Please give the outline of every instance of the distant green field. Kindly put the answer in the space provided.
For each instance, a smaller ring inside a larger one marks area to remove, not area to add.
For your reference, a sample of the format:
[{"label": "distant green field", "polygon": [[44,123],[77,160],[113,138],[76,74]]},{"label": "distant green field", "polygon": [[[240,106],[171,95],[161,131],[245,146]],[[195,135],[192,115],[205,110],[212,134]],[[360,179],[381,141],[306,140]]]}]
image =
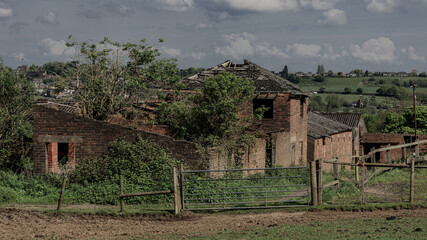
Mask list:
[{"label": "distant green field", "polygon": [[[348,87],[352,88],[352,92],[356,92],[356,88],[362,88],[364,93],[373,94],[377,92],[375,91],[383,85],[379,84],[376,84],[376,82],[369,82],[367,79],[371,77],[327,77],[325,82],[321,83],[312,81],[305,79],[298,85],[307,91],[314,91],[318,92],[320,87],[325,87],[326,91],[330,92],[344,92],[344,88]],[[422,79],[424,78],[404,77],[373,77],[377,80],[375,81],[382,80],[387,84],[391,84],[391,81],[398,79],[403,81],[407,81],[413,79]],[[427,88],[418,88],[418,90],[425,91]],[[407,89],[410,91],[410,88]]]}]

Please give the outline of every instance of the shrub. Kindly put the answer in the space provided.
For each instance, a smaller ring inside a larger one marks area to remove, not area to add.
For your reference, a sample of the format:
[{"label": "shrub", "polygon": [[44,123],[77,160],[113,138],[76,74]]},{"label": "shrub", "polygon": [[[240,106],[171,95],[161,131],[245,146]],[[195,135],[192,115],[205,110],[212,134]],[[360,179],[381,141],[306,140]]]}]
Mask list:
[{"label": "shrub", "polygon": [[120,173],[128,181],[133,184],[146,186],[153,190],[164,190],[169,188],[172,184],[172,167],[177,164],[177,161],[169,157],[165,151],[160,146],[149,141],[145,140],[138,136],[134,142],[130,143],[123,140],[113,142],[106,155],[96,159],[91,159],[79,164],[71,176],[71,180],[76,183],[81,183],[113,182],[117,183]]}]

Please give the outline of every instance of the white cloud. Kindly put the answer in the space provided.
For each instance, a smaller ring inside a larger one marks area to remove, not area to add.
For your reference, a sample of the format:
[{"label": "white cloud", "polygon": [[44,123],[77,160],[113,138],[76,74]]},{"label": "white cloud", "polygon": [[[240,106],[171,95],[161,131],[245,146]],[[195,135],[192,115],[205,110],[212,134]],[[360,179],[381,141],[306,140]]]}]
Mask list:
[{"label": "white cloud", "polygon": [[259,42],[254,35],[244,32],[239,34],[235,34],[223,35],[223,39],[226,44],[225,46],[215,48],[215,52],[220,55],[224,57],[230,57],[234,59],[240,59],[246,57],[250,57],[256,55],[272,57],[272,56],[282,58],[288,58],[288,55],[282,50],[276,47],[272,46],[267,42]]},{"label": "white cloud", "polygon": [[162,47],[161,48],[161,52],[172,57],[177,57],[181,55],[181,50],[179,49],[169,48],[164,46]]},{"label": "white cloud", "polygon": [[[422,62],[426,62],[426,58],[423,56],[418,56],[415,51],[414,47],[410,46],[409,46],[407,50],[408,54],[408,57],[412,60]],[[406,52],[406,48],[404,51],[401,51],[405,53]]]},{"label": "white cloud", "polygon": [[52,12],[50,12],[43,16],[37,16],[35,19],[36,22],[41,23],[50,24],[54,25],[59,24],[59,21],[56,13]]},{"label": "white cloud", "polygon": [[271,45],[270,43],[266,42],[262,42],[255,45],[255,50],[257,53],[258,54],[265,56],[274,56],[285,59],[289,57],[284,51],[276,47],[272,46]]},{"label": "white cloud", "polygon": [[75,48],[66,46],[66,42],[67,41],[63,40],[56,41],[50,38],[45,38],[40,42],[40,46],[42,47],[44,52],[43,53],[44,56],[59,56],[70,57],[74,55],[76,51]]},{"label": "white cloud", "polygon": [[255,36],[251,34],[245,32],[240,34],[235,34],[223,35],[223,40],[229,45],[221,47],[217,47],[215,48],[215,52],[223,56],[229,56],[235,59],[238,59],[243,57],[252,56],[254,55],[255,51],[254,47],[252,45],[251,41],[255,41]]},{"label": "white cloud", "polygon": [[175,58],[182,57],[180,58],[186,57],[190,57],[194,59],[199,60],[203,59],[206,55],[206,53],[200,52],[194,52],[186,53],[182,53],[180,49],[170,48],[164,46],[160,48],[160,49],[162,53],[170,56],[171,57]]},{"label": "white cloud", "polygon": [[114,2],[110,2],[112,3],[105,4],[104,7],[108,12],[121,16],[125,16],[130,15],[134,13],[134,10],[131,8],[123,4],[121,4]]},{"label": "white cloud", "polygon": [[316,21],[316,24],[319,25],[345,25],[347,22],[346,14],[345,11],[337,9],[332,9],[323,13],[323,16]]},{"label": "white cloud", "polygon": [[349,51],[353,57],[359,58],[365,61],[377,63],[384,62],[392,63],[396,60],[395,53],[395,47],[393,41],[387,38],[383,37],[379,37],[378,39],[371,39],[364,42],[361,46],[353,44],[350,44]]},{"label": "white cloud", "polygon": [[365,0],[366,6],[366,8],[368,11],[381,13],[392,12],[394,8],[398,5],[399,1],[400,0]]},{"label": "white cloud", "polygon": [[286,50],[289,52],[291,52],[295,55],[299,57],[309,57],[307,58],[321,57],[320,53],[321,49],[321,47],[320,45],[310,44],[304,44],[294,43],[296,44],[288,45]]},{"label": "white cloud", "polygon": [[340,0],[299,0],[300,4],[302,7],[311,8],[315,10],[324,10],[333,9],[336,3],[342,1]]},{"label": "white cloud", "polygon": [[0,20],[2,19],[6,19],[12,17],[13,13],[13,10],[10,8],[5,7],[1,2],[0,4]]},{"label": "white cloud", "polygon": [[205,58],[206,54],[207,53],[199,52],[192,52],[189,54],[185,56],[188,56],[192,58],[197,60],[201,60],[201,59]]},{"label": "white cloud", "polygon": [[20,52],[21,53],[16,53],[13,55],[16,61],[25,61],[27,60],[24,53]]},{"label": "white cloud", "polygon": [[212,0],[216,3],[220,5],[226,5],[230,8],[236,10],[256,12],[274,12],[298,10],[299,6],[297,0],[261,0],[263,1],[257,0]]},{"label": "white cloud", "polygon": [[156,3],[159,8],[172,11],[184,11],[188,10],[192,8],[194,3],[193,0],[155,0]]},{"label": "white cloud", "polygon": [[339,54],[334,52],[334,50],[331,44],[323,44],[322,50],[323,50],[321,58],[323,60],[335,60],[342,55]]}]

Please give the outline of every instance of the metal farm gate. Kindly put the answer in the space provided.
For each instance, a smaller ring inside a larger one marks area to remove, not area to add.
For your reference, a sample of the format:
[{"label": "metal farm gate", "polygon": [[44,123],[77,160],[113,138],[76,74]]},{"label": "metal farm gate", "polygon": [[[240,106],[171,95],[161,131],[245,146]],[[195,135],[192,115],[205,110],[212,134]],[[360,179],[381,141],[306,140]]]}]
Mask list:
[{"label": "metal farm gate", "polygon": [[309,171],[307,167],[279,167],[275,168],[243,169],[213,170],[189,170],[181,172],[181,202],[184,210],[209,210],[232,209],[267,208],[293,207],[306,206],[310,204],[309,193]]}]

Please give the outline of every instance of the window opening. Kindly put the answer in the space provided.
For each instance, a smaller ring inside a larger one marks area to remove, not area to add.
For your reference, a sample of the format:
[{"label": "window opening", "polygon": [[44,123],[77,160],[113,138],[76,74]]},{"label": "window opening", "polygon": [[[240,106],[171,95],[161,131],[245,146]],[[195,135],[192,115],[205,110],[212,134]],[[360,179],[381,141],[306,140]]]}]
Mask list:
[{"label": "window opening", "polygon": [[58,160],[59,168],[62,169],[65,167],[69,159],[69,147],[68,143],[58,143]]},{"label": "window opening", "polygon": [[255,114],[258,109],[261,110],[263,107],[266,108],[266,109],[263,114],[263,119],[273,119],[273,106],[274,100],[272,99],[254,99],[253,102],[253,111]]}]

